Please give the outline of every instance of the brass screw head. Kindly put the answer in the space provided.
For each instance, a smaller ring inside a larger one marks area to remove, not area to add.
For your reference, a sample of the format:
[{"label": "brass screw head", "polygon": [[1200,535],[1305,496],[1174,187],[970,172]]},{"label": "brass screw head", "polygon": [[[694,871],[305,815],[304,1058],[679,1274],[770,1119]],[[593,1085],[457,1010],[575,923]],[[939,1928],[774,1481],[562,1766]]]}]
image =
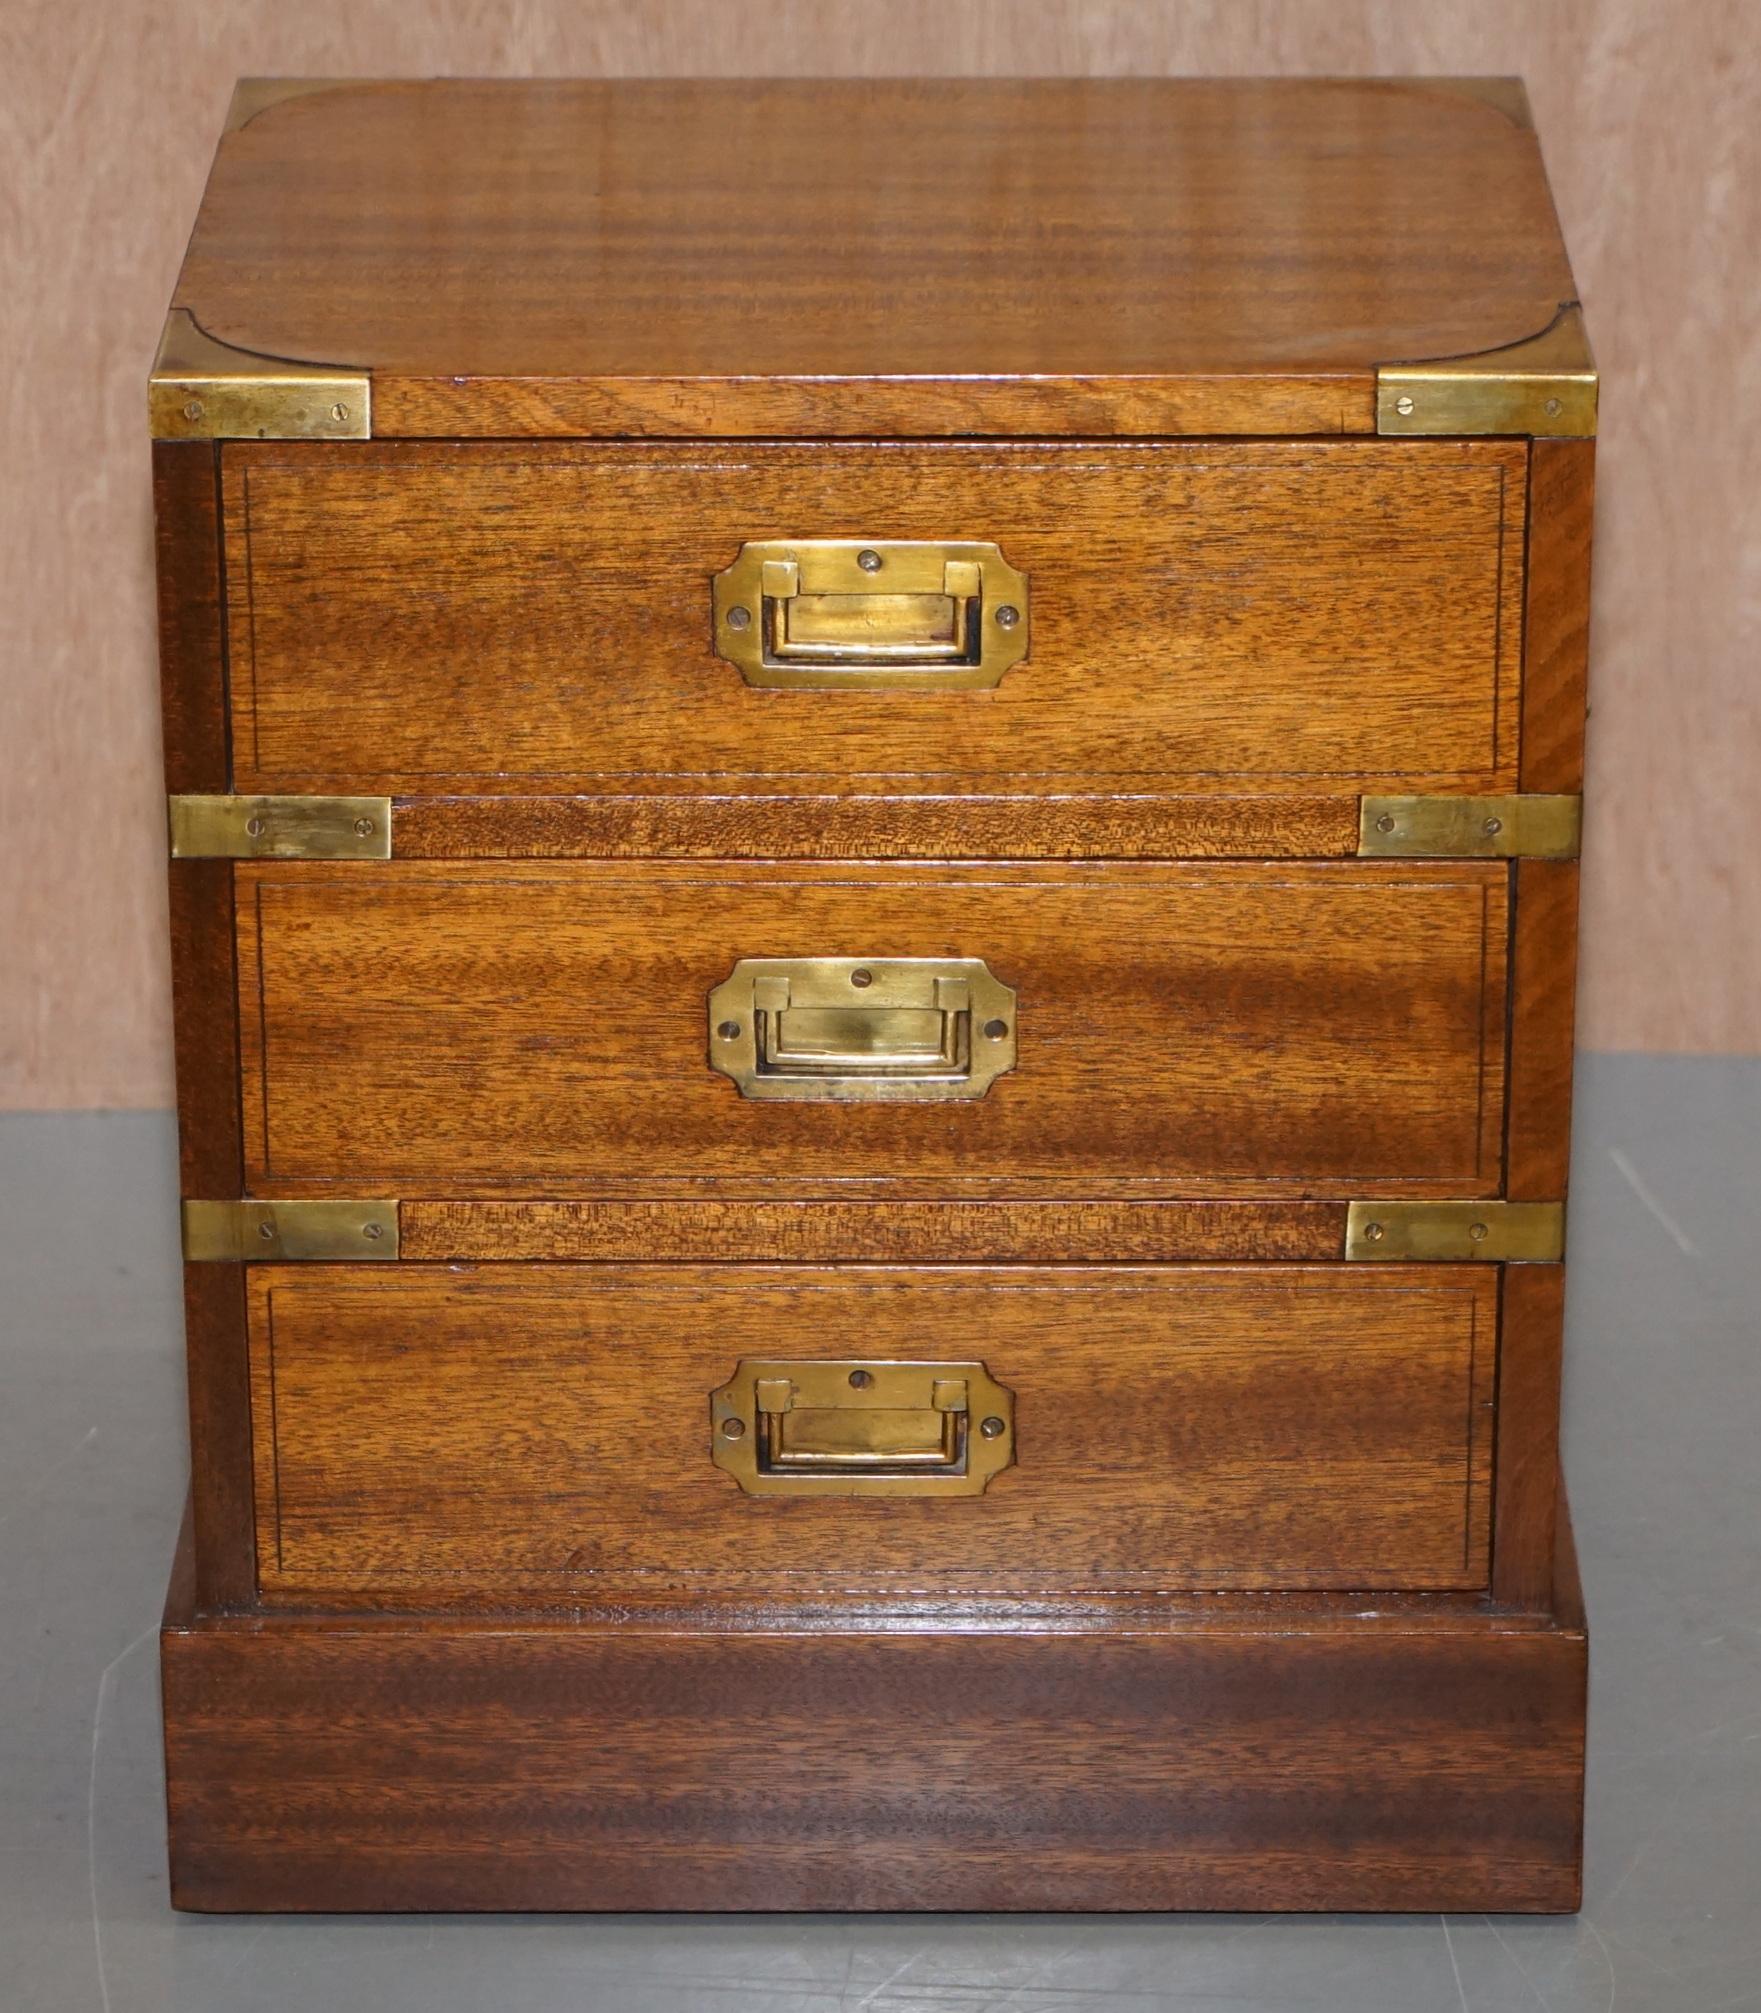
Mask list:
[{"label": "brass screw head", "polygon": [[737,1440],[743,1436],[746,1429],[744,1421],[737,1417],[729,1417],[722,1420],[721,1429],[722,1436],[730,1440]]},{"label": "brass screw head", "polygon": [[337,402],[330,408],[330,416],[334,422],[343,423],[349,419],[350,409],[345,403]]},{"label": "brass screw head", "polygon": [[1502,831],[1502,820],[1494,815],[1484,821],[1483,829],[1486,835],[1495,836]]},{"label": "brass screw head", "polygon": [[271,1222],[266,1220],[258,1223],[258,1236],[264,1241],[273,1241],[276,1235],[275,1225]]},{"label": "brass screw head", "polygon": [[873,1384],[874,1380],[871,1373],[862,1369],[855,1369],[849,1373],[848,1382],[851,1388],[859,1390],[869,1389]]},{"label": "brass screw head", "polygon": [[1550,417],[1557,417],[1562,410],[1562,402],[1556,397],[1550,397],[1544,401],[1544,412]]},{"label": "brass screw head", "polygon": [[1470,1224],[1469,1231],[1470,1238],[1475,1241],[1484,1240],[1488,1234],[1488,1226],[1481,1221]]},{"label": "brass screw head", "polygon": [[260,816],[253,816],[246,821],[246,833],[253,838],[261,837],[265,829],[265,820]]},{"label": "brass screw head", "polygon": [[1378,831],[1385,834],[1394,832],[1396,821],[1393,815],[1385,813],[1376,818],[1375,824]]},{"label": "brass screw head", "polygon": [[1002,1436],[1006,1430],[1005,1420],[992,1414],[981,1421],[979,1431],[984,1438],[993,1440]]},{"label": "brass screw head", "polygon": [[1364,1235],[1367,1241],[1379,1241],[1385,1236],[1385,1228],[1380,1222],[1371,1222],[1365,1226]]},{"label": "brass screw head", "polygon": [[1409,395],[1401,395],[1395,399],[1395,411],[1403,417],[1411,416],[1415,408],[1414,399]]},{"label": "brass screw head", "polygon": [[354,821],[353,829],[357,836],[364,838],[370,837],[374,831],[375,827],[374,819],[367,817],[361,817]]},{"label": "brass screw head", "polygon": [[984,1024],[983,1033],[989,1040],[998,1041],[1004,1038],[1008,1032],[1008,1023],[1001,1019],[991,1019]]},{"label": "brass screw head", "polygon": [[996,610],[995,619],[999,627],[1007,630],[1016,627],[1021,619],[1019,609],[1009,604],[1004,604]]},{"label": "brass screw head", "polygon": [[716,1031],[719,1038],[724,1041],[732,1041],[738,1038],[742,1032],[741,1023],[735,1020],[726,1020],[719,1024]]},{"label": "brass screw head", "polygon": [[384,1235],[384,1228],[382,1224],[373,1221],[364,1224],[362,1234],[368,1241],[380,1241]]},{"label": "brass screw head", "polygon": [[192,398],[186,402],[183,408],[183,416],[192,422],[200,420],[203,416],[204,408],[202,401]]},{"label": "brass screw head", "polygon": [[729,610],[726,620],[729,628],[738,631],[744,631],[750,626],[752,618],[750,610],[743,606],[735,606]]},{"label": "brass screw head", "polygon": [[858,968],[850,973],[850,982],[854,988],[861,989],[866,988],[873,983],[873,974],[865,968]]},{"label": "brass screw head", "polygon": [[880,553],[872,549],[862,549],[857,556],[857,564],[864,571],[872,574],[881,570],[884,562]]}]

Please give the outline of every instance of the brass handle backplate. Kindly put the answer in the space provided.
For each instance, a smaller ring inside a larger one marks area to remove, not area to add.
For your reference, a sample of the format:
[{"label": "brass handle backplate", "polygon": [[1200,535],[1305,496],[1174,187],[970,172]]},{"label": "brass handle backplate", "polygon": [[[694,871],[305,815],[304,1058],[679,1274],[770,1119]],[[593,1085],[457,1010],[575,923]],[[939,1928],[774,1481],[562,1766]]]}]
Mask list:
[{"label": "brass handle backplate", "polygon": [[995,978],[981,958],[743,958],[708,997],[708,1056],[712,1068],[732,1078],[745,1098],[817,1102],[931,1102],[977,1099],[1017,1061],[1016,1002],[1014,991]]},{"label": "brass handle backplate", "polygon": [[819,1361],[742,1359],[731,1381],[711,1395],[711,1458],[750,1494],[977,1496],[1014,1458],[1014,1393],[994,1380],[979,1362]]},{"label": "brass handle backplate", "polygon": [[902,687],[954,690],[994,687],[1029,648],[1028,582],[990,542],[801,539],[748,542],[712,584],[715,649],[754,686],[827,690]]}]

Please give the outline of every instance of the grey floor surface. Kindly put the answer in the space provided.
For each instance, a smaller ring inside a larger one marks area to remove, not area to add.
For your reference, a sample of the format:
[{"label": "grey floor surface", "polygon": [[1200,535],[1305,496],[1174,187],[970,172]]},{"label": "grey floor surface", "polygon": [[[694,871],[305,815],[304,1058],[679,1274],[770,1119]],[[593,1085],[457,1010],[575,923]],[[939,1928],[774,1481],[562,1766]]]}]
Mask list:
[{"label": "grey floor surface", "polygon": [[1761,2006],[1761,1063],[1590,1057],[1582,1072],[1573,1212],[1567,1450],[1594,1642],[1586,1906],[1581,1917],[839,1917],[179,1918],[166,1906],[153,1636],[184,1485],[170,1126],[157,1116],[0,1116],[0,2013],[551,2013],[551,2009],[782,2009],[786,2012],[1174,2007],[1201,2013],[1580,2013],[1700,2013]]}]

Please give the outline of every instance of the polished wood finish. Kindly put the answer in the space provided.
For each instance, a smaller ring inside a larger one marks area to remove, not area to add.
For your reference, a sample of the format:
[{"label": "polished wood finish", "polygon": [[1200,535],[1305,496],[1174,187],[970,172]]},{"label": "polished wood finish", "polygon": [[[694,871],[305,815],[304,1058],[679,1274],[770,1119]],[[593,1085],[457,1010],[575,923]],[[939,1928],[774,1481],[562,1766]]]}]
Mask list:
[{"label": "polished wood finish", "polygon": [[[218,452],[206,443],[157,443],[153,457],[160,662],[166,788],[170,791],[224,792],[230,773],[219,533]],[[223,1198],[243,1193],[243,1141],[239,1091],[233,871],[230,861],[173,862],[168,879],[181,1194]],[[256,1591],[244,1281],[212,1267],[185,1266],[183,1280],[191,1440],[200,1455],[194,1467],[190,1513],[194,1534],[190,1555],[197,1596],[207,1610],[230,1611],[250,1603]]]},{"label": "polished wood finish", "polygon": [[[159,443],[154,450],[155,545],[165,786],[169,792],[223,792],[230,787],[217,453],[206,443]],[[242,1161],[237,1070],[237,1003],[233,977],[232,870],[228,862],[182,862],[168,879],[174,994],[174,1038],[183,1193],[241,1193]]]},{"label": "polished wood finish", "polygon": [[1531,446],[1522,730],[1521,786],[1524,791],[1576,793],[1582,790],[1590,611],[1590,577],[1595,441],[1542,440]]},{"label": "polished wood finish", "polygon": [[810,791],[783,778],[758,788],[729,779],[632,779],[629,793],[558,796],[405,796],[393,800],[398,858],[669,858],[740,859],[1351,858],[1358,854],[1358,795],[1218,795],[1168,791],[1160,777],[1113,779],[1103,795],[1077,777],[1012,777],[1007,790],[949,778],[925,787],[922,779],[889,778],[866,789],[825,779]]},{"label": "polished wood finish", "polygon": [[[891,1178],[945,1197],[991,1192],[1496,1194],[1501,1182],[1507,871],[1501,863],[699,867],[663,863],[241,863],[238,875],[248,1181],[260,1194],[331,1182],[348,1192],[459,1197],[501,1189],[685,1193],[723,1183],[754,1193]],[[1019,995],[1019,1064],[976,1102],[908,1105],[749,1102],[706,1063],[706,997],[743,956],[981,956]]]},{"label": "polished wood finish", "polygon": [[1506,1267],[1502,1291],[1497,1416],[1495,1540],[1492,1587],[1495,1598],[1511,1606],[1549,1613],[1564,1594],[1555,1584],[1561,1480],[1559,1460],[1559,1417],[1565,1273],[1561,1265],[1525,1265]]},{"label": "polished wood finish", "polygon": [[[1590,566],[1595,442],[1537,441],[1531,447],[1522,716],[1521,784],[1526,792],[1582,791],[1590,608]],[[1579,876],[1578,863],[1525,860],[1515,865],[1507,1191],[1512,1200],[1563,1198],[1569,1173],[1571,1100],[1577,985]]]},{"label": "polished wood finish", "polygon": [[174,1608],[161,1637],[175,1902],[199,1910],[698,1909],[1070,1910],[1251,1908],[1558,1911],[1578,1905],[1586,1649],[1580,1616],[1542,1624],[1392,1596],[1372,1608],[1345,1596],[1318,1610],[1212,1595],[1147,1619],[927,1628],[908,1614],[697,1619],[292,1617],[225,1623]]},{"label": "polished wood finish", "polygon": [[404,1201],[400,1208],[400,1256],[414,1260],[673,1260],[1131,1262],[1224,1260],[1295,1261],[1339,1259],[1345,1246],[1345,1203],[1064,1199],[1055,1201],[913,1200],[892,1196],[885,1200],[672,1199],[655,1201]]},{"label": "polished wood finish", "polygon": [[[1194,789],[1507,790],[1517,777],[1525,447],[1521,442],[1422,442],[1187,445],[556,446],[240,443],[224,450],[236,783],[241,790],[506,791],[509,779],[693,777],[769,792],[870,777],[1072,776],[1099,790]],[[1030,655],[991,692],[779,691],[751,688],[713,649],[707,581],[750,539],[781,536],[994,539],[1030,583]]]},{"label": "polished wood finish", "polygon": [[193,1559],[199,1599],[204,1611],[233,1612],[250,1608],[257,1598],[257,1583],[246,1321],[246,1281],[239,1267],[185,1264],[183,1293],[192,1465],[191,1512],[195,1535]]},{"label": "polished wood finish", "polygon": [[[471,1267],[250,1268],[260,1584],[268,1598],[364,1591],[426,1605],[552,1588],[614,1600],[624,1583],[662,1576],[677,1589],[739,1586],[755,1601],[879,1584],[910,1594],[1237,1587],[1471,1588],[1486,1583],[1497,1279],[1492,1267],[1009,1268]],[[1015,1396],[1014,1463],[972,1499],[748,1496],[709,1459],[708,1396],[748,1357],[978,1360]]]},{"label": "polished wood finish", "polygon": [[[1343,1262],[1347,1199],[1558,1200],[1567,1179],[1576,862],[1358,860],[1360,797],[1580,789],[1593,446],[1581,441],[1371,438],[1377,365],[1520,344],[1573,297],[1520,88],[1479,82],[959,84],[325,85],[240,99],[193,241],[179,303],[224,341],[371,373],[372,439],[165,449],[157,458],[170,788],[393,796],[389,861],[175,864],[172,886],[185,1187],[207,1198],[377,1196],[398,1213],[398,1263],[210,1262],[188,1267],[195,1491],[163,1647],[176,1898],[187,1907],[1569,1908],[1580,1850],[1585,1633],[1559,1479],[1560,1265]],[[709,585],[748,539],[993,539],[1028,579],[1026,658],[983,691],[755,690],[716,651]],[[707,995],[744,956],[981,956],[1018,997],[1019,1065],[965,1104],[759,1103],[710,1066]],[[747,1495],[712,1457],[710,1397],[746,1359],[978,1361],[1011,1392],[1013,1461],[970,1498]]]},{"label": "polished wood finish", "polygon": [[231,861],[193,860],[173,863],[168,876],[167,901],[171,948],[181,1193],[222,1197],[242,1193],[242,1126],[238,1082],[238,999],[235,964],[234,877]]},{"label": "polished wood finish", "polygon": [[[298,44],[263,42],[259,0],[209,0],[201,8],[111,13],[96,68],[88,15],[51,10],[6,47],[18,117],[0,123],[0,184],[18,192],[5,243],[16,282],[0,302],[23,408],[0,493],[0,561],[11,628],[0,712],[8,769],[7,963],[0,977],[0,1108],[170,1108],[174,1101],[153,775],[159,728],[151,708],[152,586],[141,522],[149,450],[137,437],[140,385],[237,69],[279,60],[371,72],[736,76],[786,64],[803,76],[974,72],[1001,64],[1021,74],[1404,73],[1493,60],[1525,72],[1605,381],[1604,514],[1597,541],[1597,700],[1579,1028],[1588,1049],[1761,1054],[1761,791],[1752,788],[1755,674],[1751,617],[1761,602],[1761,496],[1721,387],[1744,382],[1756,322],[1753,263],[1729,248],[1761,241],[1761,65],[1730,66],[1734,10],[1627,0],[1542,9],[1529,0],[1480,0],[1475,7],[1022,5],[1009,13],[1006,45],[991,7],[853,8],[820,0],[774,0],[756,36],[751,11],[719,0],[653,0],[632,8],[460,8],[440,0],[374,13],[342,0],[305,0]],[[1728,810],[1686,849],[1658,843],[1688,789],[1703,790]],[[72,844],[63,808],[75,789],[118,809]],[[94,388],[103,384],[104,481],[94,479]]]},{"label": "polished wood finish", "polygon": [[297,98],[263,111],[223,139],[175,297],[211,335],[248,350],[370,369],[377,431],[396,434],[1283,433],[1372,432],[1375,364],[1493,349],[1540,332],[1573,292],[1533,132],[1490,103],[1402,81],[754,81],[370,83]]},{"label": "polished wood finish", "polygon": [[1576,984],[1579,869],[1576,861],[1526,860],[1516,863],[1512,962],[1506,1193],[1512,1200],[1557,1200],[1565,1196],[1569,1168]]},{"label": "polished wood finish", "polygon": [[152,459],[159,662],[166,786],[169,791],[225,791],[229,776],[219,524],[218,448],[205,443],[156,442]]}]

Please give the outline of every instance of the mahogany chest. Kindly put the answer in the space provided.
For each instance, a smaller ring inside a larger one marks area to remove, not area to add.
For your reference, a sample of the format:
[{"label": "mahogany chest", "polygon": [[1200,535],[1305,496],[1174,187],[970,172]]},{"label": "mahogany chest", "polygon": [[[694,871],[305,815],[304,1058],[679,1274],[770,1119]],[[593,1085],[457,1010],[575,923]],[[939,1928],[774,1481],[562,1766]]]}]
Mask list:
[{"label": "mahogany chest", "polygon": [[1578,1895],[1586,1641],[1558,1475],[1557,1427],[1595,379],[1521,86],[1493,79],[1355,82],[245,83],[235,96],[152,378],[194,1478],[162,1642],[174,1898],[194,1909],[1571,1909]]}]

